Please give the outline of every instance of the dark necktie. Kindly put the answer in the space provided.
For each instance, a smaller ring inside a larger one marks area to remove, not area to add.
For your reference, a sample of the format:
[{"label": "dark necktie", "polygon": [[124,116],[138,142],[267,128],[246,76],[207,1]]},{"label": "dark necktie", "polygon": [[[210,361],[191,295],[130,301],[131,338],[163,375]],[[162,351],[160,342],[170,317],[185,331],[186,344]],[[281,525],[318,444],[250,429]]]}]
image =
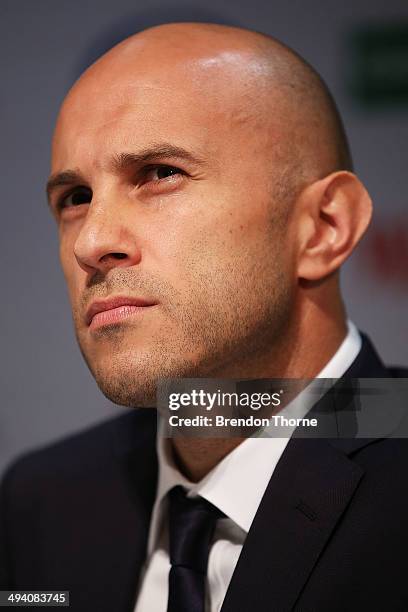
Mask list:
[{"label": "dark necktie", "polygon": [[171,569],[169,575],[169,594],[167,612],[204,612],[205,606],[205,585],[210,544],[217,518],[225,516],[217,508],[203,498],[188,498],[185,492],[181,486],[176,486],[169,493],[169,541]]}]

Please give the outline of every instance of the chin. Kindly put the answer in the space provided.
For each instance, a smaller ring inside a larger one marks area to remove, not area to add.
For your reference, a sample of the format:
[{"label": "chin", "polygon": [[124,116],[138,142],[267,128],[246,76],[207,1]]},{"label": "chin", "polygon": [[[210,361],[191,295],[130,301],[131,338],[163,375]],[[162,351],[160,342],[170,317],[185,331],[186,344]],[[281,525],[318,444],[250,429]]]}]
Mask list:
[{"label": "chin", "polygon": [[96,381],[103,394],[114,403],[129,407],[139,407],[156,406],[156,379],[162,375],[161,368],[154,366],[151,352],[134,349],[130,351],[118,351],[107,358],[103,358],[97,362],[92,370]]},{"label": "chin", "polygon": [[139,379],[130,381],[128,377],[113,378],[112,375],[108,378],[95,375],[95,380],[102,393],[112,402],[119,405],[129,407],[156,407],[156,380]]},{"label": "chin", "polygon": [[213,351],[198,350],[197,345],[193,348],[184,339],[177,336],[170,338],[166,335],[155,334],[148,339],[139,337],[135,339],[123,336],[116,342],[99,344],[96,351],[84,344],[80,345],[82,354],[99,388],[108,399],[116,404],[129,407],[147,407],[156,406],[157,380],[163,378],[201,377],[207,375],[206,361],[213,362]]},{"label": "chin", "polygon": [[156,407],[157,379],[168,376],[177,376],[181,371],[177,368],[169,368],[163,367],[167,360],[159,359],[150,352],[142,352],[135,350],[122,353],[118,352],[107,359],[98,360],[92,364],[88,364],[99,388],[108,399],[116,404],[129,407]]}]

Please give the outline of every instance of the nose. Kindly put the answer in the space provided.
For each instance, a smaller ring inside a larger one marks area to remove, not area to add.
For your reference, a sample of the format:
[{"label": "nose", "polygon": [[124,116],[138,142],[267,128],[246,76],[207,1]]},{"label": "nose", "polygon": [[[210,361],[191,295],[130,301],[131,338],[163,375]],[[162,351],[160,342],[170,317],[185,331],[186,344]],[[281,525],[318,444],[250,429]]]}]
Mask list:
[{"label": "nose", "polygon": [[89,274],[94,274],[96,270],[105,273],[116,267],[126,267],[138,264],[141,259],[141,254],[135,234],[132,219],[125,218],[124,213],[116,208],[104,207],[90,204],[87,215],[74,244],[74,253],[77,261],[81,268]]}]

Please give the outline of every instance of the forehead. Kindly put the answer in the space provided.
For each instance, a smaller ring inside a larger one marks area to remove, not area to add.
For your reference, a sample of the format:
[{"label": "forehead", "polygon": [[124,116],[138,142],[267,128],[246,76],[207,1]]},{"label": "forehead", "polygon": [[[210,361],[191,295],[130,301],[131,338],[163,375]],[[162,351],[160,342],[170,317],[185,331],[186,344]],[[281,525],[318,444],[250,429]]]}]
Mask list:
[{"label": "forehead", "polygon": [[244,137],[249,139],[257,126],[261,129],[266,114],[260,109],[260,95],[254,96],[255,89],[251,84],[254,72],[242,69],[245,63],[242,53],[228,53],[204,56],[186,61],[161,57],[147,58],[143,56],[138,61],[103,64],[90,69],[72,89],[62,107],[54,136],[52,164],[54,170],[89,159],[101,158],[109,150],[111,154],[135,145],[144,146],[152,142],[164,140],[185,146],[202,147],[210,154],[230,146]]}]

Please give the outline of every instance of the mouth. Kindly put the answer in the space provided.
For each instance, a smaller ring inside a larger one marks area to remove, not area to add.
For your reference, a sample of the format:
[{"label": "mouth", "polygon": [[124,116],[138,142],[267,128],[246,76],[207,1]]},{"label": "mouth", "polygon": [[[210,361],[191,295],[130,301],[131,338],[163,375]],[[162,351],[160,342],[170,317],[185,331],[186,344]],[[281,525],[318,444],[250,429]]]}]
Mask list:
[{"label": "mouth", "polygon": [[118,296],[107,299],[94,301],[89,307],[86,312],[85,318],[86,324],[90,329],[94,329],[99,328],[105,325],[110,325],[115,324],[133,315],[141,314],[145,313],[147,309],[157,305],[157,303],[143,298],[133,297],[126,297]]}]

